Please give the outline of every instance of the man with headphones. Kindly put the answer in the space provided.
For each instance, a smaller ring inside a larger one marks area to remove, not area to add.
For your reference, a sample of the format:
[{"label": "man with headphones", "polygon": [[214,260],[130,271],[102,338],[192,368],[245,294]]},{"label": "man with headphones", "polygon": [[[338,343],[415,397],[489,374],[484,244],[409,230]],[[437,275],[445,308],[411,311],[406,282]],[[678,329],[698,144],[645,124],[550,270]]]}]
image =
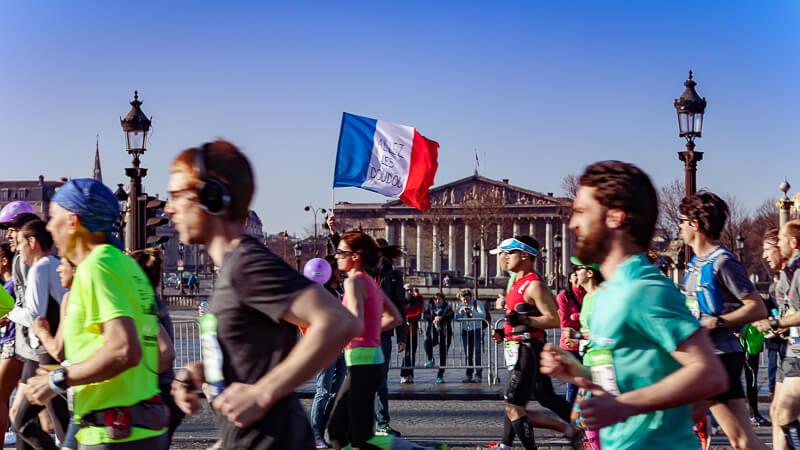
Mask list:
[{"label": "man with headphones", "polygon": [[[313,435],[305,413],[293,391],[333,361],[347,342],[361,332],[359,323],[332,295],[300,274],[275,255],[258,240],[245,234],[245,223],[254,189],[253,173],[247,158],[231,143],[219,140],[181,152],[172,163],[168,189],[170,198],[165,208],[184,243],[206,245],[215,265],[220,267],[218,281],[209,302],[212,321],[205,320],[203,326],[214,325],[215,330],[204,330],[204,339],[213,341],[216,352],[204,352],[204,361],[191,364],[177,375],[172,387],[176,402],[185,413],[194,414],[202,407],[196,392],[205,381],[212,385],[210,403],[221,414],[220,431],[224,448],[305,449],[314,447]],[[308,329],[304,339],[297,341],[297,325]]]}]

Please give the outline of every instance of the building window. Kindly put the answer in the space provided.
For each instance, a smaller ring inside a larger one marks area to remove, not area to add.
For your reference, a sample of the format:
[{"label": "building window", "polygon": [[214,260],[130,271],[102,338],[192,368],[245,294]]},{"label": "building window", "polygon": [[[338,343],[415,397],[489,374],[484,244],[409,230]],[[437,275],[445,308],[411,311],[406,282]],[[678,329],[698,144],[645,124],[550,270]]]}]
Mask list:
[{"label": "building window", "polygon": [[0,190],[0,200],[5,201],[7,201],[9,196],[9,189],[5,188],[1,189]]}]

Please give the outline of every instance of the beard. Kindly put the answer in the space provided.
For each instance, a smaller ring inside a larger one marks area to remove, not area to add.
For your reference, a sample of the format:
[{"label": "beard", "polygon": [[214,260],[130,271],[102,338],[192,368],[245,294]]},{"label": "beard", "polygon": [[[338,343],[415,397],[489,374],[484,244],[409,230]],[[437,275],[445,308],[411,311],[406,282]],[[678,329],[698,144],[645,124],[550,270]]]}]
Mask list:
[{"label": "beard", "polygon": [[608,230],[602,222],[597,222],[596,226],[590,229],[587,235],[583,237],[580,244],[576,249],[576,257],[584,264],[598,264],[602,263],[608,254],[610,245],[609,240],[609,234]]}]

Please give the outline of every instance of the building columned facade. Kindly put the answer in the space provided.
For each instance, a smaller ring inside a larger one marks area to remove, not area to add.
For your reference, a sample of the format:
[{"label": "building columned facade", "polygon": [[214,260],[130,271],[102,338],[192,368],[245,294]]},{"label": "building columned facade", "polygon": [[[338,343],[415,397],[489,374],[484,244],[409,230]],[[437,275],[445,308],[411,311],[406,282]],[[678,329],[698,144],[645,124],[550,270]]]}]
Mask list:
[{"label": "building columned facade", "polygon": [[[44,176],[40,175],[36,181],[0,181],[0,210],[9,203],[16,201],[27,201],[34,209],[35,213],[45,221],[49,219],[49,211],[50,201],[59,187],[67,181],[65,177],[58,181],[45,181]],[[0,229],[0,240],[5,239],[5,231]]]},{"label": "building columned facade", "polygon": [[[569,258],[573,249],[573,241],[567,228],[571,207],[571,200],[511,185],[507,180],[497,181],[476,174],[472,176],[430,189],[432,208],[423,212],[407,206],[397,199],[382,203],[361,204],[338,202],[333,211],[340,229],[360,229],[376,238],[384,238],[391,244],[401,245],[406,254],[394,265],[402,267],[409,272],[439,272],[441,263],[442,272],[460,276],[472,276],[476,271],[481,278],[503,278],[507,275],[501,270],[497,256],[487,253],[504,239],[518,235],[532,235],[543,249],[535,267],[552,281],[557,273],[566,276],[570,267]],[[473,256],[475,245],[479,248],[477,257]]]}]

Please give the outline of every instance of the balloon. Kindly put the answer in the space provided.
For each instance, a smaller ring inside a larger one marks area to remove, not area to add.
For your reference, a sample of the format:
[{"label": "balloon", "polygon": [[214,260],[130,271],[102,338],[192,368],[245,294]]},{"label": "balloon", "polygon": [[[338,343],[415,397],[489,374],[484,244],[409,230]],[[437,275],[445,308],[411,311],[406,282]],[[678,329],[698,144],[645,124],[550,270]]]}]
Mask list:
[{"label": "balloon", "polygon": [[309,279],[318,283],[323,284],[327,283],[330,279],[332,273],[330,264],[324,258],[313,258],[306,263],[304,267],[304,275]]}]

